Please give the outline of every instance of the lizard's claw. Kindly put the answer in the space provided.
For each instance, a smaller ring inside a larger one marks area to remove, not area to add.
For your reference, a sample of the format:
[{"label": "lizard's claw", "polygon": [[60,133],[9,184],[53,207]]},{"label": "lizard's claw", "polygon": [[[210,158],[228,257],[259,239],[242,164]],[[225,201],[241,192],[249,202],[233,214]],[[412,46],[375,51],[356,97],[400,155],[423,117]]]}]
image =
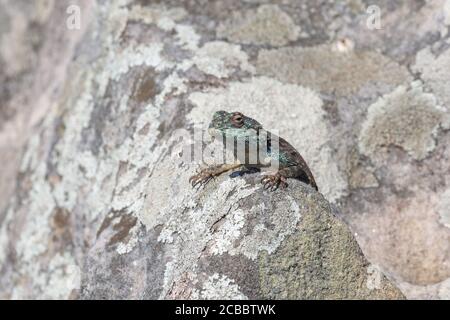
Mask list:
[{"label": "lizard's claw", "polygon": [[194,188],[198,186],[198,188],[199,188],[207,184],[210,180],[214,178],[214,176],[209,170],[205,169],[203,170],[202,170],[197,174],[190,177],[189,181]]},{"label": "lizard's claw", "polygon": [[272,175],[268,175],[263,178],[262,177],[261,183],[263,184],[263,188],[267,190],[274,191],[278,189],[280,187],[284,189],[289,185],[286,182],[286,178],[278,173]]}]

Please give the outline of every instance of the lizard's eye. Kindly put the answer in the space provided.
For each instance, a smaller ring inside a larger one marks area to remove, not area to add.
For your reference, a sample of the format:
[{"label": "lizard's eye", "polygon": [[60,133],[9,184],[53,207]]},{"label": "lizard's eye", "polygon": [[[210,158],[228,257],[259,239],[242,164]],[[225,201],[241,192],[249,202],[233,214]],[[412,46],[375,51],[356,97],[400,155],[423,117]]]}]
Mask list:
[{"label": "lizard's eye", "polygon": [[240,127],[241,126],[243,125],[243,115],[241,113],[237,112],[233,114],[231,119],[233,123],[234,124]]}]

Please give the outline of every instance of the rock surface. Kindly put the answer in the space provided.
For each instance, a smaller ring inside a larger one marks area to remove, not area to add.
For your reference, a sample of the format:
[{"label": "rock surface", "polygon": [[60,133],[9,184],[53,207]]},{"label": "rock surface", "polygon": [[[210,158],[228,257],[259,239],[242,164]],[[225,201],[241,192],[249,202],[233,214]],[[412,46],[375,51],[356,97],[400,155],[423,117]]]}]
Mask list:
[{"label": "rock surface", "polygon": [[[347,226],[331,212],[330,204],[320,194],[299,182],[293,181],[288,192],[278,191],[273,193],[263,190],[256,177],[236,178],[231,179],[227,176],[209,184],[204,190],[188,192],[183,202],[174,204],[164,213],[155,214],[154,221],[148,221],[147,230],[138,232],[139,242],[118,264],[118,252],[120,248],[119,229],[127,227],[122,218],[117,225],[117,233],[106,233],[106,227],[100,231],[98,240],[109,244],[89,253],[86,269],[91,271],[81,292],[83,298],[114,298],[225,299],[402,299],[403,294],[384,277],[377,267],[367,262]],[[119,265],[123,271],[118,273],[109,271]]]},{"label": "rock surface", "polygon": [[[0,1],[0,160],[3,166],[0,181],[0,298],[156,298],[185,297],[394,298],[403,296],[381,274],[386,274],[407,298],[450,298],[450,96],[447,88],[450,50],[450,1],[378,1],[381,29],[376,29],[367,10],[372,1],[177,1]],[[199,165],[187,161],[182,156],[215,110],[242,111],[260,121],[269,131],[277,131],[298,149],[311,167],[324,198],[292,181],[290,192],[265,195],[250,178],[223,179],[195,194],[186,181]],[[67,8],[75,3],[81,14],[81,29],[67,29]],[[349,225],[367,260],[362,255],[341,219]]]}]

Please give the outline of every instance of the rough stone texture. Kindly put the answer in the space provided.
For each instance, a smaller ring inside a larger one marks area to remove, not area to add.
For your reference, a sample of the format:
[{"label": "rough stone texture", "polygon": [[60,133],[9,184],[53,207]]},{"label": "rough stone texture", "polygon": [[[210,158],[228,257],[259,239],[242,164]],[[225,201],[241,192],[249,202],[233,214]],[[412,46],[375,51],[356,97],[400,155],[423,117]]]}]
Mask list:
[{"label": "rough stone texture", "polygon": [[[450,76],[448,72],[446,72],[450,67],[450,51],[446,50],[440,54],[438,52],[434,54],[431,48],[428,47],[418,52],[415,65],[413,66],[413,70],[421,73],[421,77],[426,81],[426,85],[435,93],[437,98],[446,106],[450,106],[450,91],[446,85],[450,80]],[[446,43],[445,47],[449,46],[450,43]]]},{"label": "rough stone texture", "polygon": [[235,12],[232,17],[218,27],[217,32],[219,37],[223,37],[233,42],[248,44],[278,46],[282,46],[287,44],[291,41],[297,40],[301,28],[295,24],[289,15],[284,12],[276,5],[261,5],[256,10],[252,10],[241,12]]},{"label": "rough stone texture", "polygon": [[[264,251],[259,257],[261,289],[265,297],[277,299],[402,299],[402,294],[389,282],[385,281],[385,277],[381,273],[376,266],[369,264],[357,247],[356,241],[346,225],[337,218],[329,213],[330,208],[328,203],[324,202],[317,193],[306,194],[302,186],[299,197],[294,190],[294,197],[301,199],[300,207],[307,210],[300,210],[301,220],[298,231],[289,236],[272,255]],[[280,203],[275,194],[276,203]]]},{"label": "rough stone texture", "polygon": [[[366,87],[387,86],[392,88],[407,81],[411,78],[406,68],[400,66],[388,58],[376,52],[354,52],[351,48],[341,47],[342,41],[332,45],[325,45],[305,48],[297,47],[290,47],[272,50],[261,50],[258,56],[257,64],[259,73],[270,75],[284,82],[294,83],[312,88],[316,90],[340,96],[346,96],[357,93]],[[380,69],[380,65],[385,66]]]},{"label": "rough stone texture", "polygon": [[[399,298],[403,296],[381,275],[385,273],[407,298],[450,298],[450,135],[449,98],[447,86],[450,49],[450,1],[375,1],[381,10],[381,30],[369,28],[366,10],[374,1],[145,1],[0,1],[0,160],[3,166],[0,182],[0,298],[271,298]],[[198,166],[185,160],[186,148],[192,144],[194,128],[202,127],[217,109],[243,111],[287,139],[304,155],[317,179],[322,196],[293,181],[288,192],[265,195],[253,177],[232,179],[225,176],[196,194],[186,181]],[[82,14],[81,30],[65,29],[67,5],[79,4]],[[348,224],[367,259],[366,261],[341,219]]]},{"label": "rough stone texture", "polygon": [[359,147],[362,153],[369,156],[376,162],[378,154],[382,153],[382,148],[388,148],[393,145],[400,147],[407,152],[414,158],[418,160],[424,159],[428,154],[434,150],[436,146],[435,137],[438,128],[441,124],[446,125],[446,119],[443,117],[448,117],[445,111],[437,105],[434,95],[423,93],[421,87],[416,88],[414,83],[412,88],[408,90],[404,87],[399,87],[393,92],[387,95],[369,107],[368,112],[367,119],[364,123],[361,131]]}]

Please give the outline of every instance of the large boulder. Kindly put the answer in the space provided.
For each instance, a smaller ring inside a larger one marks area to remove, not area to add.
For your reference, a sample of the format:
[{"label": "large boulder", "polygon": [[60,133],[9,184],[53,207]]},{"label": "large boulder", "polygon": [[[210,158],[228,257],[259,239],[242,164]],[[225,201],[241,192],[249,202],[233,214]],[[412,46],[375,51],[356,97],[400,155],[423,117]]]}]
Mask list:
[{"label": "large boulder", "polygon": [[[368,8],[364,1],[263,1],[132,1],[15,1],[0,2],[0,160],[3,166],[0,181],[0,296],[7,298],[128,298],[202,296],[223,284],[229,295],[253,297],[401,297],[381,274],[386,274],[408,298],[450,298],[450,168],[450,127],[448,83],[450,6],[447,0],[380,2],[380,29],[376,26],[377,7]],[[292,143],[307,160],[324,198],[293,181],[287,191],[269,194],[259,189],[254,177],[230,179],[225,176],[196,194],[187,181],[199,165],[181,158],[185,146],[190,146],[196,126],[203,128],[216,110],[242,111]],[[336,216],[345,221],[371,265],[362,256],[349,232]],[[74,22],[77,12],[81,13],[79,30]]]},{"label": "large boulder", "polygon": [[[289,189],[272,192],[264,190],[256,177],[236,178],[226,176],[209,184],[205,189],[198,191],[186,191],[181,195],[175,196],[171,205],[163,207],[161,211],[152,210],[151,222],[146,231],[140,233],[139,244],[122,258],[117,256],[118,236],[127,237],[120,230],[126,226],[122,219],[111,227],[113,233],[101,230],[98,241],[104,245],[89,253],[84,272],[87,278],[82,291],[83,298],[128,298],[132,297],[176,299],[373,299],[401,299],[403,295],[381,272],[378,268],[367,261],[349,229],[332,211],[330,204],[315,190],[297,181],[291,181]],[[111,270],[123,270],[118,273]]]}]

